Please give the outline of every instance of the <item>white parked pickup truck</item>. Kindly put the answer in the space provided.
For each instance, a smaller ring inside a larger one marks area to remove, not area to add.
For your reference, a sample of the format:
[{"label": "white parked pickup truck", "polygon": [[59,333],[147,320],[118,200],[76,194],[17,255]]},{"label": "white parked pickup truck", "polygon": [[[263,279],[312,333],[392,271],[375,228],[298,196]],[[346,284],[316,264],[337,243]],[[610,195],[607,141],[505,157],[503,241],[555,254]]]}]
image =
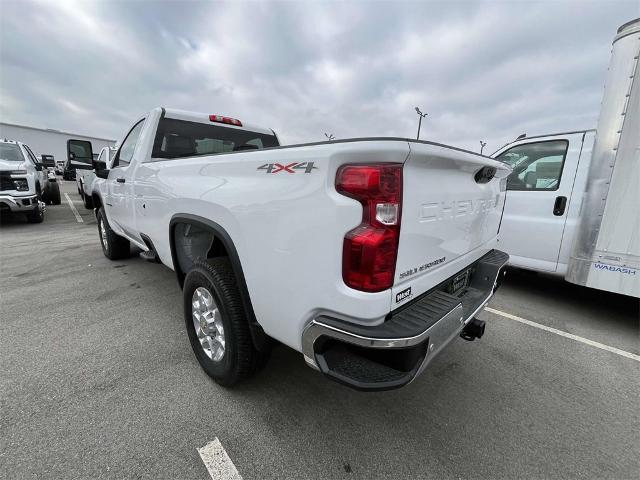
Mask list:
[{"label": "white parked pickup truck", "polygon": [[47,170],[27,145],[21,142],[5,139],[0,139],[0,215],[17,214],[25,214],[29,223],[40,223],[44,221],[45,203],[60,204],[61,200],[59,188],[55,178],[50,178]]},{"label": "white parked pickup truck", "polygon": [[397,138],[366,138],[281,147],[274,132],[227,117],[156,108],[133,125],[108,166],[95,161],[97,180],[93,196],[103,253],[112,260],[128,256],[131,243],[144,250],[147,259],[159,261],[175,271],[183,291],[185,323],[195,355],[206,372],[222,385],[230,385],[254,372],[266,359],[273,338],[302,353],[307,363],[334,380],[361,390],[386,390],[408,384],[454,337],[480,338],[485,324],[475,318],[496,289],[509,256],[495,249],[503,206],[506,178],[512,169],[503,162],[440,144]]}]

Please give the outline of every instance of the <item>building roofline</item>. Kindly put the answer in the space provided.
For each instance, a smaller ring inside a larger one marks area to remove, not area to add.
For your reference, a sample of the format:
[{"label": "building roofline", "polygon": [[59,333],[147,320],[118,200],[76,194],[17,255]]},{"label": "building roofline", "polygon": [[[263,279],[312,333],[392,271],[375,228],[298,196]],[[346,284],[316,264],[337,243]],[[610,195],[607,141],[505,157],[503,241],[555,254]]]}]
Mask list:
[{"label": "building roofline", "polygon": [[100,137],[82,134],[63,131],[55,129],[34,127],[25,125],[6,122],[0,122],[0,125],[4,125],[14,127],[25,128],[27,129],[60,134],[86,138],[103,141],[116,143],[116,140]]}]

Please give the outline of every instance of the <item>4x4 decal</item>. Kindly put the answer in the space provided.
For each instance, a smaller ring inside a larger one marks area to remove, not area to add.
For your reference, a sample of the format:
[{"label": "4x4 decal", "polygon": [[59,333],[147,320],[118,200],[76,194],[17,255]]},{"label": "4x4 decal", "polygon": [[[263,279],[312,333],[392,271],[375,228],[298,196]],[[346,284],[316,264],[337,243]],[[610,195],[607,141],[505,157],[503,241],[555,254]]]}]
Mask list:
[{"label": "4x4 decal", "polygon": [[257,168],[257,170],[265,170],[265,174],[274,173],[284,172],[292,174],[296,173],[296,171],[302,170],[302,173],[311,173],[315,169],[319,168],[314,166],[314,162],[294,162],[286,165],[284,165],[277,163],[264,164]]}]

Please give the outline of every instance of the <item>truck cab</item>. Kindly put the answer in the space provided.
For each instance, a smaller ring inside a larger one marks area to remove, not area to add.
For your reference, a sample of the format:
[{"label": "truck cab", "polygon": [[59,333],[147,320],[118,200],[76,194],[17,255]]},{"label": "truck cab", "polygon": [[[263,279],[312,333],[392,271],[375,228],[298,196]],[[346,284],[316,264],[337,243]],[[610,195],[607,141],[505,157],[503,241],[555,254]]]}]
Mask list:
[{"label": "truck cab", "polygon": [[506,198],[499,239],[500,248],[510,254],[510,264],[517,267],[565,276],[567,270],[573,238],[577,227],[595,136],[595,129],[556,134],[528,137],[521,136],[518,140],[506,145],[494,153],[493,157],[510,165],[513,169],[506,182]]}]

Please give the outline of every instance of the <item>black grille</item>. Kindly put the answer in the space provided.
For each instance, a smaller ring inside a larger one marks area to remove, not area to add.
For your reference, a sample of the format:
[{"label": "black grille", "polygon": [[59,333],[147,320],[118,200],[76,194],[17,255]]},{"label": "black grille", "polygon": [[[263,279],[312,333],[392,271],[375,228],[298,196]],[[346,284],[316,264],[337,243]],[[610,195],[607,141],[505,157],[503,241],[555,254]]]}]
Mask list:
[{"label": "black grille", "polygon": [[15,190],[15,187],[13,181],[8,173],[0,173],[0,191],[5,190]]}]

